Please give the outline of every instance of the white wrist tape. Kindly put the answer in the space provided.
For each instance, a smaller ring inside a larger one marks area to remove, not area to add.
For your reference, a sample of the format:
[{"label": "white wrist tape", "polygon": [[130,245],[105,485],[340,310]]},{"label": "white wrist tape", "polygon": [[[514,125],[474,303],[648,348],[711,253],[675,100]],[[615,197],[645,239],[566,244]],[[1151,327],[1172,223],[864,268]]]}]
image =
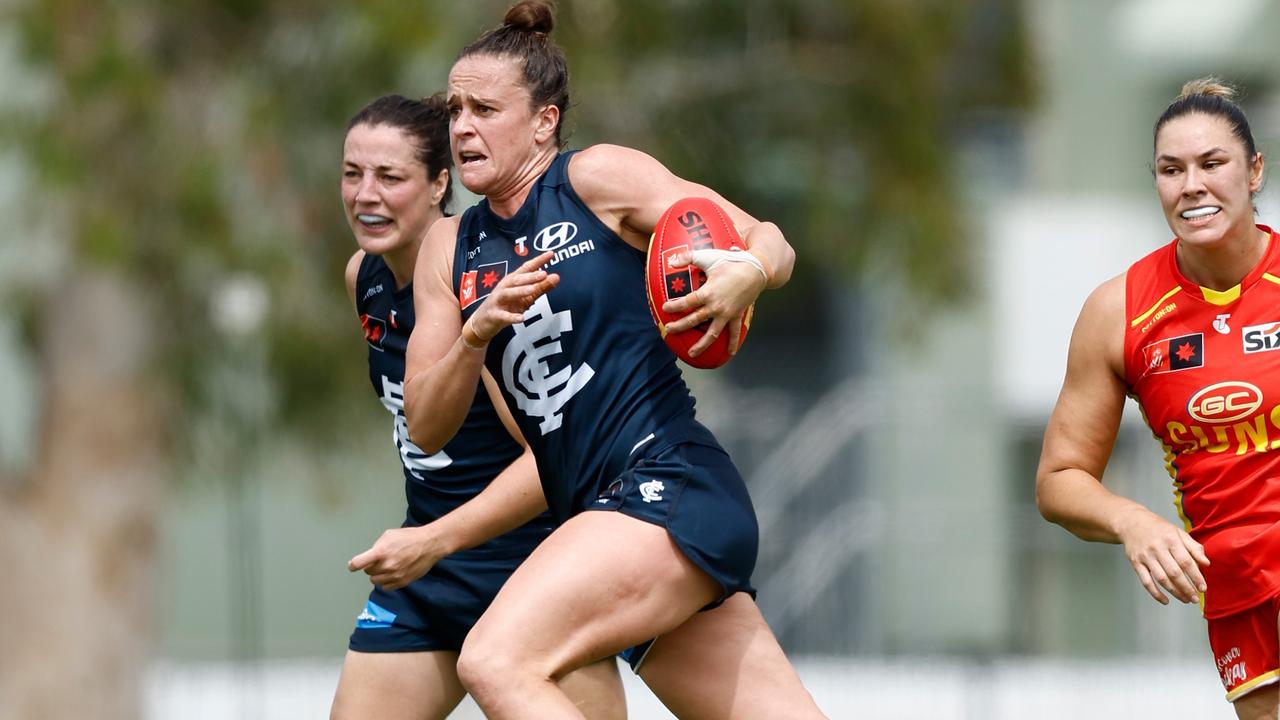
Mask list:
[{"label": "white wrist tape", "polygon": [[708,272],[721,263],[728,262],[747,263],[760,272],[767,284],[769,276],[760,259],[749,252],[735,247],[729,250],[711,249],[705,249],[695,250],[690,253],[690,259],[692,264]]}]

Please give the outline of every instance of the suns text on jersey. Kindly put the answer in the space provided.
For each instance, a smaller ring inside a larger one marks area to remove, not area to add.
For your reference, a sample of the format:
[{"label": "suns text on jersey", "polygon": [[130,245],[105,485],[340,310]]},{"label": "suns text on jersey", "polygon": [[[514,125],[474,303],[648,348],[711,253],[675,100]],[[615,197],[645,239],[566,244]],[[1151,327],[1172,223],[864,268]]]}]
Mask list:
[{"label": "suns text on jersey", "polygon": [[1255,413],[1247,418],[1228,424],[1204,424],[1169,421],[1165,425],[1166,435],[1173,450],[1181,454],[1188,454],[1200,451],[1214,453],[1233,452],[1237,455],[1243,455],[1249,452],[1263,452],[1280,449],[1280,404],[1267,411]]}]

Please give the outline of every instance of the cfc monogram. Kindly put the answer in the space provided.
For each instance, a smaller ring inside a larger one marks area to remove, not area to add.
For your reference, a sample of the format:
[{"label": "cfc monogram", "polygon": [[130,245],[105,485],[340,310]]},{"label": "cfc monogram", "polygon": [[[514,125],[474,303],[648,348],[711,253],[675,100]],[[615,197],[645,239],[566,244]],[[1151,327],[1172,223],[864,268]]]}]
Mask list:
[{"label": "cfc monogram", "polygon": [[576,369],[566,366],[555,372],[551,372],[549,360],[562,353],[561,334],[571,332],[573,328],[570,310],[552,312],[547,296],[543,295],[525,312],[523,322],[513,325],[515,335],[506,347],[503,357],[503,380],[508,391],[514,398],[518,407],[530,417],[542,418],[538,428],[545,435],[559,428],[563,419],[560,412],[567,402],[594,377],[594,370],[588,365],[584,364]]},{"label": "cfc monogram", "polygon": [[433,455],[428,455],[424,452],[409,439],[403,399],[403,383],[398,383],[383,375],[382,380],[383,392],[382,403],[393,416],[393,439],[399,451],[403,465],[417,480],[424,480],[419,471],[437,471],[452,465],[452,459],[442,450]]},{"label": "cfc monogram", "polygon": [[660,501],[663,499],[661,494],[665,489],[664,484],[658,480],[651,480],[640,484],[638,488],[645,503]]}]

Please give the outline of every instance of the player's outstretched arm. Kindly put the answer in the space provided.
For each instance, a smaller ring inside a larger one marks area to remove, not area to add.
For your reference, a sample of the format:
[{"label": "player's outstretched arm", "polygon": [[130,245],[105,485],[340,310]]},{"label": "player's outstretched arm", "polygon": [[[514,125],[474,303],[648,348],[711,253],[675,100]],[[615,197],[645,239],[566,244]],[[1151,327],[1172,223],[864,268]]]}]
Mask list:
[{"label": "player's outstretched arm", "polygon": [[1184,602],[1193,602],[1205,586],[1197,564],[1209,564],[1202,548],[1190,535],[1137,502],[1110,492],[1100,481],[1114,444],[1126,394],[1123,378],[1124,281],[1123,275],[1100,286],[1087,300],[1071,337],[1066,378],[1045,433],[1037,479],[1037,506],[1044,517],[1085,540],[1123,544],[1128,557],[1144,587],[1159,602],[1168,603],[1162,588]]},{"label": "player's outstretched arm", "polygon": [[453,553],[475,547],[514,529],[533,519],[547,508],[533,456],[505,405],[494,380],[486,371],[482,377],[493,403],[509,432],[524,448],[524,452],[475,497],[435,521],[422,526],[389,529],[382,534],[372,547],[351,559],[348,564],[349,571],[365,571],[372,583],[390,591],[403,587],[424,575],[440,560]]}]

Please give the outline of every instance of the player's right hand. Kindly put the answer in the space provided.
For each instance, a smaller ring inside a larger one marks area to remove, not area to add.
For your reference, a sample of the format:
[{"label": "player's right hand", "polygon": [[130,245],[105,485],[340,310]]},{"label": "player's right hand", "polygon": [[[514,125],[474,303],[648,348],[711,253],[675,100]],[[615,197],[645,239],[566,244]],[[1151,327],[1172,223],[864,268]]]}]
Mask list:
[{"label": "player's right hand", "polygon": [[363,571],[368,575],[371,583],[389,591],[404,587],[426,574],[445,554],[438,546],[438,540],[428,526],[393,528],[384,532],[371,548],[348,561],[348,570],[352,572]]},{"label": "player's right hand", "polygon": [[1162,590],[1166,591],[1184,603],[1198,602],[1198,593],[1203,593],[1208,588],[1199,567],[1210,563],[1203,547],[1184,530],[1144,508],[1130,512],[1122,521],[1119,531],[1126,555],[1147,592],[1162,605],[1170,602]]},{"label": "player's right hand", "polygon": [[515,270],[502,278],[468,321],[463,331],[463,338],[469,345],[477,341],[485,345],[504,328],[522,321],[525,311],[539,298],[558,284],[559,275],[547,273],[542,267],[554,257],[554,251],[547,251],[525,262]]}]

